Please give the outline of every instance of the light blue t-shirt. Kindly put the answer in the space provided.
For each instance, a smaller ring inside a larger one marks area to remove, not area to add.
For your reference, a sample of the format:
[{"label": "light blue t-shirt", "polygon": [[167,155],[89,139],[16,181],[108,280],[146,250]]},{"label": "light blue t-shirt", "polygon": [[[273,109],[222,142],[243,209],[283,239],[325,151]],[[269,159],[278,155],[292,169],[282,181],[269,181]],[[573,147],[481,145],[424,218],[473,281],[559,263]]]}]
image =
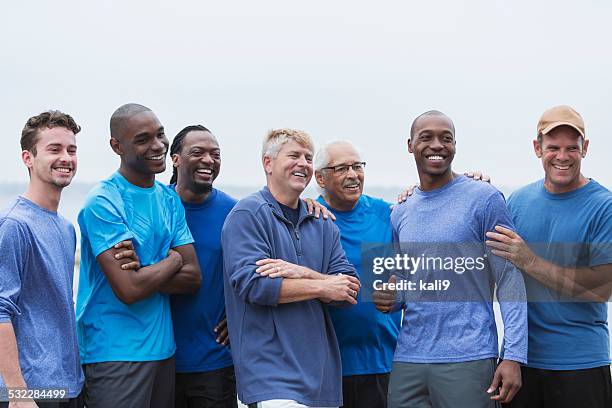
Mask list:
[{"label": "light blue t-shirt", "polygon": [[[409,278],[417,282],[430,274],[448,277],[452,282],[447,292],[439,289],[430,293],[424,290],[419,292],[401,291],[403,296],[425,296],[426,301],[415,301],[410,297],[406,303],[403,321],[393,361],[416,363],[443,363],[471,361],[498,357],[498,339],[492,303],[495,285],[504,324],[504,342],[502,353],[505,359],[525,363],[527,359],[527,309],[524,282],[520,271],[510,262],[491,254],[484,244],[486,231],[493,231],[497,224],[513,229],[503,195],[488,183],[478,182],[461,175],[456,177],[441,188],[425,192],[419,189],[405,202],[394,209],[391,216],[394,237],[405,249],[417,251],[410,256],[434,259],[429,270],[420,270]],[[466,265],[470,258],[471,270],[455,267],[447,271],[437,271],[436,259],[443,259],[446,265],[447,257],[455,265]]]},{"label": "light blue t-shirt", "polygon": [[[40,207],[26,198],[18,197],[7,209],[0,212],[0,323],[11,322],[15,333],[19,355],[19,363],[25,382],[30,389],[52,388],[67,389],[66,397],[73,398],[80,394],[84,380],[79,358],[72,288],[74,271],[74,257],[76,241],[74,226],[57,213]],[[0,402],[8,397],[0,375]],[[5,350],[0,350],[0,358],[4,358]]]},{"label": "light blue t-shirt", "polygon": [[89,193],[84,208],[79,212],[78,221],[81,231],[81,254],[80,277],[77,301],[77,326],[82,363],[117,361],[153,361],[168,358],[174,354],[175,346],[171,316],[169,296],[158,292],[142,300],[129,305],[122,302],[115,294],[96,260],[98,255],[124,240],[132,240],[142,267],[157,263],[166,258],[169,249],[192,243],[193,239],[186,223],[184,209],[177,194],[166,186],[158,182],[151,188],[141,188],[128,182],[118,171],[108,179],[103,181]]},{"label": "light blue t-shirt", "polygon": [[[571,192],[556,194],[548,193],[542,179],[517,191],[510,196],[508,204],[517,231],[537,255],[557,265],[571,267],[590,267],[612,263],[612,193],[594,180]],[[525,278],[528,297],[529,337],[529,350],[528,365],[537,368],[556,370],[571,370],[610,365],[607,303],[572,302],[553,289],[545,286],[526,274]]]},{"label": "light blue t-shirt", "polygon": [[[362,298],[364,294],[360,293],[357,304],[349,308],[328,307],[340,348],[343,376],[387,373],[391,371],[393,356],[401,320],[401,311],[388,314],[377,311],[373,303]],[[354,208],[349,211],[339,211],[332,208],[319,196],[318,201],[332,211],[336,217],[335,225],[340,229],[341,244],[349,261],[356,269],[364,285],[364,277],[362,273],[362,244],[392,244],[392,233],[390,221],[390,204],[382,200],[362,195]]]}]

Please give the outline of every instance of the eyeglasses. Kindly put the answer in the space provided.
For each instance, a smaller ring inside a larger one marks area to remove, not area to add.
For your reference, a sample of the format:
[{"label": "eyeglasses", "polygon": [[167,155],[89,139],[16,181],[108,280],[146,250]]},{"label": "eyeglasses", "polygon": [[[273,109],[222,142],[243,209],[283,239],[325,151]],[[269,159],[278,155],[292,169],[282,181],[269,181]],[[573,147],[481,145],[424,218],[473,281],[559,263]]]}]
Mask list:
[{"label": "eyeglasses", "polygon": [[365,168],[366,162],[356,162],[352,164],[342,164],[335,166],[324,167],[320,169],[322,170],[329,169],[333,170],[335,175],[343,175],[347,173],[350,167],[357,173],[363,173]]}]

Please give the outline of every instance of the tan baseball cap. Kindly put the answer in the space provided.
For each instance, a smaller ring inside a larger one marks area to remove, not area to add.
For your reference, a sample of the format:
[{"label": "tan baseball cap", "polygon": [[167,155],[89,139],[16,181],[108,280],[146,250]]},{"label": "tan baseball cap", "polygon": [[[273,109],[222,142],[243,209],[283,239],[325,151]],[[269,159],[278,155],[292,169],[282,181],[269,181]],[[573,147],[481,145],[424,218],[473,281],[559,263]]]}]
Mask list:
[{"label": "tan baseball cap", "polygon": [[546,110],[542,115],[538,123],[537,130],[539,134],[546,134],[555,128],[563,125],[573,127],[585,139],[585,127],[583,119],[579,113],[569,106],[563,105],[559,105]]}]

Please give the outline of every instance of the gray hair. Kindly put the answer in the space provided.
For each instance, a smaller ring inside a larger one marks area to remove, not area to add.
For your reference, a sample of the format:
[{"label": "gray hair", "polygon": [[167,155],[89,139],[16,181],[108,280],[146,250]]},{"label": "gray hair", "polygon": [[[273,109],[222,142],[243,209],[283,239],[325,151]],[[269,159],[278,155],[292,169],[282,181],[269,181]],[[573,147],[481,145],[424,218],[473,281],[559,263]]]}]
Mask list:
[{"label": "gray hair", "polygon": [[[315,172],[320,171],[325,167],[329,166],[330,160],[329,149],[334,146],[344,144],[354,148],[361,160],[362,156],[360,150],[349,141],[345,140],[332,140],[332,141],[325,143],[317,152],[313,160],[313,164]],[[322,188],[317,183],[316,186],[317,191],[322,195],[325,195],[326,191]]]},{"label": "gray hair", "polygon": [[356,151],[360,158],[362,157],[360,150],[349,141],[345,140],[333,140],[323,145],[317,152],[314,158],[313,163],[315,171],[319,171],[330,164],[329,149],[334,146],[341,144],[345,144],[351,147]]}]

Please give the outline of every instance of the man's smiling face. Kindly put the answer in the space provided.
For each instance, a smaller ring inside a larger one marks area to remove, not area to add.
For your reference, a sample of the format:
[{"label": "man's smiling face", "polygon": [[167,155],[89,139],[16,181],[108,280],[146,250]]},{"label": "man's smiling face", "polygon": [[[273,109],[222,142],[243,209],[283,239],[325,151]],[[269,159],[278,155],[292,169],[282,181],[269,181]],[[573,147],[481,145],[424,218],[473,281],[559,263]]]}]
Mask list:
[{"label": "man's smiling face", "polygon": [[168,150],[169,142],[165,135],[164,129],[157,117],[152,111],[145,111],[133,115],[127,121],[119,142],[122,153],[122,160],[132,172],[147,175],[157,174],[164,172],[166,165],[165,161]]},{"label": "man's smiling face", "polygon": [[545,172],[545,181],[547,189],[554,193],[558,193],[570,191],[581,186],[581,160],[586,154],[588,147],[588,140],[584,140],[576,130],[569,126],[558,126],[550,131],[546,134],[541,135],[541,142],[534,141],[534,149],[538,157],[541,158],[543,167]]},{"label": "man's smiling face", "polygon": [[444,115],[439,115],[425,115],[419,119],[409,142],[409,151],[414,154],[417,167],[419,173],[434,176],[441,176],[449,171],[455,154],[456,149],[454,131],[454,127],[450,119]]},{"label": "man's smiling face", "polygon": [[308,184],[313,174],[313,166],[312,162],[313,156],[313,152],[308,148],[293,140],[290,140],[282,146],[276,157],[271,159],[270,164],[270,182],[275,184],[280,189],[284,191],[297,193],[297,195],[301,194]]},{"label": "man's smiling face", "polygon": [[221,163],[221,155],[220,148],[216,139],[209,131],[193,130],[188,133],[183,140],[181,149],[179,153],[173,156],[174,163],[177,168],[178,178],[188,188],[195,193],[201,194],[211,191],[213,186],[213,182],[219,174]]},{"label": "man's smiling face", "polygon": [[36,179],[60,189],[69,185],[76,172],[77,166],[76,146],[75,135],[71,130],[59,126],[57,127],[40,129],[35,147],[32,151],[28,153],[28,159],[31,178]]}]

